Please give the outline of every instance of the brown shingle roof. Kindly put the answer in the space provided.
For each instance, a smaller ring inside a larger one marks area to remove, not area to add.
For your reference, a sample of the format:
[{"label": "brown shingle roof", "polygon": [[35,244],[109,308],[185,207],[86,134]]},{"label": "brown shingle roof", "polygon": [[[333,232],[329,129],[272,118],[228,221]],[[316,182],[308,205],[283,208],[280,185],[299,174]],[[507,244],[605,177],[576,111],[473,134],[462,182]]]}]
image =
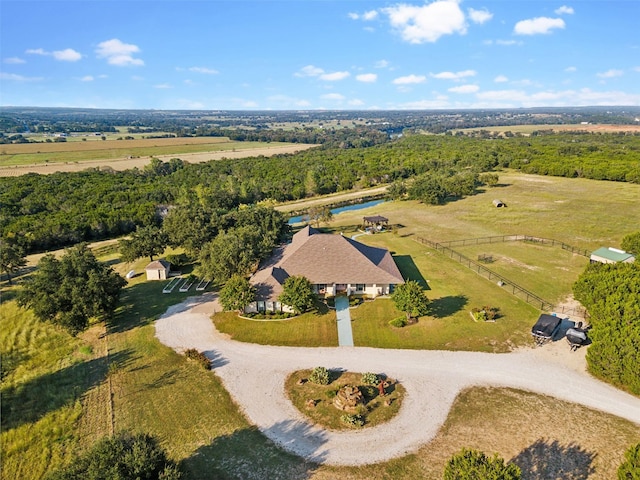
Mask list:
[{"label": "brown shingle roof", "polygon": [[275,299],[282,290],[281,285],[288,276],[301,275],[309,279],[312,284],[332,284],[336,283],[363,284],[393,284],[404,283],[402,276],[388,250],[363,244],[343,235],[323,234],[308,226],[295,235],[291,243],[285,247],[278,262],[255,273],[250,282],[257,287],[259,296],[263,298]]},{"label": "brown shingle roof", "polygon": [[170,262],[160,259],[162,260],[158,260],[150,262],[145,268],[145,270],[156,270],[167,269],[171,266]]}]

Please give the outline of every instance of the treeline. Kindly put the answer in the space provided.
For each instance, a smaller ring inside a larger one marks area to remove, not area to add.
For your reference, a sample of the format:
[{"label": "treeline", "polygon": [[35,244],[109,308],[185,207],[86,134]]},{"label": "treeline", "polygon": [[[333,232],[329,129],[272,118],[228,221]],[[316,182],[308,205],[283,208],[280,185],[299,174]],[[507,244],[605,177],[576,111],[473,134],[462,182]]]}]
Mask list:
[{"label": "treeline", "polygon": [[475,193],[478,186],[486,182],[481,175],[498,167],[509,167],[532,173],[636,182],[640,184],[640,136],[559,134],[525,138],[490,139],[428,135],[408,135],[391,142],[364,148],[318,148],[293,154],[218,161],[190,165],[176,159],[166,162],[154,161],[144,169],[122,172],[91,170],[78,173],[62,173],[41,176],[33,174],[17,177],[0,179],[0,225],[2,236],[22,238],[28,251],[46,250],[83,241],[112,237],[131,232],[136,226],[158,223],[167,206],[202,204],[228,212],[242,204],[252,204],[267,200],[280,202],[382,184],[393,184],[392,193],[398,197],[407,194],[426,203],[439,203]]},{"label": "treeline", "polygon": [[589,333],[592,343],[587,353],[587,360],[590,372],[597,376],[626,389],[640,396],[640,309],[640,263],[601,264],[593,264],[587,267],[574,286],[574,296],[590,311],[592,328]]}]

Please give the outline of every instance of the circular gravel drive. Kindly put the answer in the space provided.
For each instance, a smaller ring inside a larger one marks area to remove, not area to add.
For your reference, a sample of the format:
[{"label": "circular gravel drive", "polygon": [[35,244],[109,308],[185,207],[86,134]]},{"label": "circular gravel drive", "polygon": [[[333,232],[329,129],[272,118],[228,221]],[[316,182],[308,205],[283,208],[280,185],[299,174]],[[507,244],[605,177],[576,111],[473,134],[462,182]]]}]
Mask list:
[{"label": "circular gravel drive", "polygon": [[[572,368],[539,355],[532,348],[507,354],[464,352],[400,350],[357,347],[329,347],[313,348],[264,346],[233,341],[216,331],[210,317],[218,308],[215,294],[204,294],[172,307],[156,323],[156,336],[164,344],[180,352],[188,348],[195,348],[207,354],[217,375],[245,414],[267,437],[285,449],[313,462],[335,465],[358,465],[376,463],[414,452],[433,438],[445,420],[456,397],[462,389],[476,385],[515,388],[548,395],[610,413],[640,424],[640,399],[616,389]],[[400,413],[390,421],[380,426],[345,432],[326,431],[309,423],[287,398],[284,389],[285,378],[292,372],[317,366],[359,372],[383,373],[403,384],[407,391]]]}]

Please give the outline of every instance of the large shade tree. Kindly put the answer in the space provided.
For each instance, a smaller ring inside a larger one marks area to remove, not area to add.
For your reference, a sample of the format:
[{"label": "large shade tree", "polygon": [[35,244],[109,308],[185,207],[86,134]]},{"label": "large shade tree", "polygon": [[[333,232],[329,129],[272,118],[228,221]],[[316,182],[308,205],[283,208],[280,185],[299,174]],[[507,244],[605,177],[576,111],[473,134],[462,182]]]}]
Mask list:
[{"label": "large shade tree", "polygon": [[0,239],[0,271],[6,273],[9,284],[12,284],[12,276],[16,274],[20,269],[26,265],[25,251],[18,243],[4,239]]},{"label": "large shade tree", "polygon": [[640,395],[640,329],[640,262],[630,263],[606,264],[596,263],[588,265],[573,287],[574,296],[589,310],[591,328],[588,335],[592,342],[586,354],[589,372],[616,385],[622,386],[634,393]]},{"label": "large shade tree", "polygon": [[278,299],[282,303],[293,308],[294,312],[298,314],[302,313],[310,309],[314,305],[315,297],[311,283],[306,277],[300,275],[288,277],[283,284],[283,290]]},{"label": "large shade tree", "polygon": [[168,243],[168,238],[166,233],[156,226],[150,225],[151,226],[138,227],[129,239],[124,239],[119,241],[119,248],[122,260],[126,262],[134,261],[138,258],[148,256],[153,262],[153,256],[163,253]]},{"label": "large shade tree", "polygon": [[220,301],[225,310],[237,310],[241,312],[243,311],[245,307],[255,301],[256,295],[255,289],[245,277],[240,275],[235,274],[226,282],[219,295]]},{"label": "large shade tree", "polygon": [[99,441],[91,448],[83,454],[74,458],[70,464],[59,470],[52,472],[46,480],[124,480],[137,479],[160,480],[178,480],[182,477],[182,473],[176,463],[168,459],[166,453],[155,438],[147,434],[138,434],[134,435],[122,432],[112,437],[107,437]]},{"label": "large shade tree", "polygon": [[639,232],[631,233],[623,237],[621,244],[621,248],[626,251],[635,254],[636,256],[640,256],[640,230]]},{"label": "large shade tree", "polygon": [[640,480],[640,443],[631,446],[625,453],[625,460],[619,467],[617,474],[619,480]]},{"label": "large shade tree", "polygon": [[396,286],[391,296],[398,310],[405,312],[407,319],[416,318],[427,314],[429,310],[429,300],[425,295],[422,287],[416,280],[410,280],[405,283]]},{"label": "large shade tree", "polygon": [[126,285],[126,281],[110,267],[98,261],[84,243],[67,250],[59,260],[52,255],[47,255],[41,259],[35,272],[24,282],[23,287],[18,293],[17,299],[19,306],[31,308],[38,319],[60,325],[74,335],[87,328],[90,319],[94,317],[100,318],[109,316],[114,312],[122,288]]}]

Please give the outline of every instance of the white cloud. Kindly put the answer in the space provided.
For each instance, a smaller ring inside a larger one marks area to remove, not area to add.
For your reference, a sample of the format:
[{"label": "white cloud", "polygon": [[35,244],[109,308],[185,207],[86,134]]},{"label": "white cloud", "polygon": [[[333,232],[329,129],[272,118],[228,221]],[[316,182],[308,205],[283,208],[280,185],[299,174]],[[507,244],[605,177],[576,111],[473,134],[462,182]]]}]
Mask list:
[{"label": "white cloud", "polygon": [[636,72],[640,72],[640,66],[636,66],[638,67],[634,67],[633,70]]},{"label": "white cloud", "polygon": [[517,22],[514,28],[514,33],[518,35],[525,35],[548,34],[554,29],[565,29],[565,22],[560,18],[538,17],[536,18],[524,20]]},{"label": "white cloud", "polygon": [[570,66],[566,68],[565,67],[564,71],[570,73],[578,71],[576,70],[578,69],[574,66]]},{"label": "white cloud", "polygon": [[470,18],[473,22],[478,24],[482,24],[492,19],[493,14],[486,10],[487,9],[477,10],[469,7],[468,12]]},{"label": "white cloud", "polygon": [[468,77],[475,76],[477,72],[473,70],[464,70],[466,71],[454,72],[450,72],[446,71],[435,74],[431,73],[430,76],[437,79],[455,80],[457,81],[463,78]]},{"label": "white cloud", "polygon": [[81,78],[80,77],[80,81],[85,82],[91,82],[95,80],[95,79],[96,78],[91,75],[87,75]]},{"label": "white cloud", "polygon": [[32,82],[39,81],[43,80],[43,77],[26,77],[21,75],[8,73],[4,72],[0,72],[0,79],[13,81],[20,82]]},{"label": "white cloud", "polygon": [[192,72],[206,74],[210,74],[212,75],[220,73],[217,70],[204,67],[190,67],[188,70]]},{"label": "white cloud", "polygon": [[574,9],[571,7],[564,5],[553,11],[558,15],[567,14],[569,15],[574,14]]},{"label": "white cloud", "polygon": [[337,93],[328,93],[330,94],[325,94],[320,97],[321,98],[325,100],[341,101],[345,99],[346,98],[342,95]]},{"label": "white cloud", "polygon": [[154,88],[159,89],[169,89],[173,88],[170,84],[164,83],[162,84],[158,84],[154,85]]},{"label": "white cloud", "polygon": [[372,11],[368,11],[361,14],[355,13],[348,13],[349,18],[356,20],[370,21],[375,20],[378,16],[378,11],[374,10],[370,10]]},{"label": "white cloud", "polygon": [[68,48],[63,50],[55,51],[52,54],[55,59],[61,61],[65,61],[74,62],[79,60],[83,57],[80,53],[70,48]]},{"label": "white cloud", "polygon": [[352,99],[347,102],[349,106],[358,107],[365,105],[365,102],[359,99]]},{"label": "white cloud", "polygon": [[361,82],[368,83],[372,83],[377,81],[377,74],[371,73],[368,73],[364,74],[360,74],[356,76],[356,80]]},{"label": "white cloud", "polygon": [[636,105],[640,103],[640,94],[633,94],[617,91],[594,91],[587,88],[577,90],[551,91],[542,91],[530,93],[520,90],[503,90],[485,91],[477,93],[476,98],[482,102],[475,107],[491,106],[495,108],[520,106],[527,107],[550,106],[575,106],[598,105]]},{"label": "white cloud", "polygon": [[503,75],[499,75],[494,78],[494,82],[499,83],[509,82],[508,81],[508,77],[507,77]]},{"label": "white cloud", "polygon": [[597,73],[597,76],[601,78],[613,78],[618,77],[623,75],[625,73],[621,70],[615,69],[611,69],[605,72]]},{"label": "white cloud", "polygon": [[98,58],[106,58],[108,63],[111,65],[120,66],[140,66],[144,65],[144,61],[138,58],[134,58],[133,55],[140,52],[139,46],[124,43],[118,39],[111,39],[98,44],[96,51]]},{"label": "white cloud", "polygon": [[379,68],[380,69],[389,67],[390,63],[386,60],[378,60],[374,65],[375,68]]},{"label": "white cloud", "polygon": [[444,35],[450,35],[455,33],[466,34],[467,27],[464,14],[459,5],[457,0],[437,0],[429,4],[420,6],[405,4],[400,4],[380,10],[388,16],[391,26],[399,32],[404,41],[414,44],[419,44],[427,42],[433,43]]},{"label": "white cloud", "polygon": [[324,73],[320,75],[319,76],[320,79],[326,81],[337,81],[342,80],[350,76],[349,72],[344,71],[342,72]]},{"label": "white cloud", "polygon": [[404,85],[424,83],[426,81],[426,77],[412,74],[411,75],[395,78],[392,83],[396,85]]},{"label": "white cloud", "polygon": [[18,57],[9,57],[4,59],[4,63],[9,64],[22,64],[26,63],[26,61]]},{"label": "white cloud", "polygon": [[316,67],[312,65],[307,65],[294,74],[295,76],[300,77],[309,77],[318,76],[324,73],[324,70],[320,68]]},{"label": "white cloud", "polygon": [[521,45],[522,45],[522,42],[521,41],[511,40],[503,40],[499,39],[495,41],[496,45],[506,46]]},{"label": "white cloud", "polygon": [[454,87],[448,89],[449,92],[461,94],[466,94],[475,93],[479,91],[479,85],[468,84],[467,85],[463,85]]},{"label": "white cloud", "polygon": [[59,50],[51,52],[45,50],[41,48],[36,49],[30,49],[26,50],[26,54],[46,56],[53,56],[54,59],[61,61],[69,61],[74,62],[79,60],[83,57],[81,54],[73,49],[69,48],[63,50]]}]

